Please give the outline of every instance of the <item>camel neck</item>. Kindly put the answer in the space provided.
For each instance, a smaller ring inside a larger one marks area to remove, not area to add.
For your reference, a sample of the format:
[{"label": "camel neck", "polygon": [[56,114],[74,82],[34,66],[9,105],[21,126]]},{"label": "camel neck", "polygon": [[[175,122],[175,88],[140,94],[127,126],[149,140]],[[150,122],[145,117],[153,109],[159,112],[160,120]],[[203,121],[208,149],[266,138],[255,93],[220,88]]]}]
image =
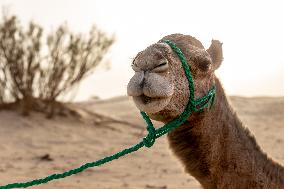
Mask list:
[{"label": "camel neck", "polygon": [[168,134],[169,144],[172,149],[185,166],[186,171],[196,178],[202,184],[205,189],[224,188],[235,188],[230,185],[236,181],[236,188],[247,188],[248,184],[255,188],[260,188],[266,183],[278,182],[281,178],[284,186],[284,169],[272,161],[263,153],[253,137],[248,130],[243,127],[241,122],[229,104],[222,87],[218,79],[216,79],[216,97],[215,102],[211,110],[193,114],[186,123]]}]

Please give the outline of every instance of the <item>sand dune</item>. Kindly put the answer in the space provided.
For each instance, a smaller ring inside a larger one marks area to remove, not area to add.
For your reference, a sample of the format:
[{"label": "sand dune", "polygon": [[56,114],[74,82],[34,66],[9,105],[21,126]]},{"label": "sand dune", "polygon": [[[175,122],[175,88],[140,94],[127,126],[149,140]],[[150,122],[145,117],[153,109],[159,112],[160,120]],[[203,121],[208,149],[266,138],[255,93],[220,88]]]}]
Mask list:
[{"label": "sand dune", "polygon": [[[146,134],[145,125],[133,103],[126,97],[119,97],[104,101],[92,101],[70,105],[81,114],[83,118],[69,117],[57,117],[53,120],[47,120],[43,115],[35,113],[25,119],[14,112],[4,111],[0,112],[0,184],[4,184],[17,181],[25,181],[74,168],[86,162],[96,160],[137,143]],[[168,148],[166,137],[162,137],[151,149],[145,149],[100,167],[90,169],[77,175],[37,187],[44,189],[50,188],[71,189],[125,189],[174,189],[187,188],[196,189],[201,187],[195,179],[185,174],[180,164],[171,153]],[[253,98],[231,97],[232,103],[245,125],[252,131],[260,145],[274,160],[284,164],[284,98]]]}]

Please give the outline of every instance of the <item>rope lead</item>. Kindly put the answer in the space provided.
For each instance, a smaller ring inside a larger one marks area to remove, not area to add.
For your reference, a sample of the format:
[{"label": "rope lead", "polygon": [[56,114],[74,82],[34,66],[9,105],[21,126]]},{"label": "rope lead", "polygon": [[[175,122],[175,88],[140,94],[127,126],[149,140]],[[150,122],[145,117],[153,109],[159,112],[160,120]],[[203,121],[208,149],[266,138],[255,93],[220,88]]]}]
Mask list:
[{"label": "rope lead", "polygon": [[144,146],[150,148],[154,144],[156,139],[171,131],[184,123],[191,114],[192,112],[196,112],[200,111],[206,107],[210,105],[211,109],[214,100],[216,91],[214,86],[208,93],[208,94],[196,100],[194,94],[194,84],[192,76],[190,70],[189,66],[185,57],[181,50],[172,41],[167,40],[163,41],[168,44],[178,56],[181,62],[186,76],[188,81],[190,95],[189,97],[189,101],[183,113],[175,119],[156,130],[153,125],[153,124],[148,116],[145,112],[140,112],[147,125],[148,135],[139,143],[129,148],[123,150],[115,154],[96,161],[87,163],[77,168],[58,174],[53,174],[46,177],[26,182],[8,184],[0,187],[0,189],[25,188],[46,183],[53,180],[60,179],[79,173],[89,168],[101,165],[119,158],[128,154],[134,152],[138,150]]}]

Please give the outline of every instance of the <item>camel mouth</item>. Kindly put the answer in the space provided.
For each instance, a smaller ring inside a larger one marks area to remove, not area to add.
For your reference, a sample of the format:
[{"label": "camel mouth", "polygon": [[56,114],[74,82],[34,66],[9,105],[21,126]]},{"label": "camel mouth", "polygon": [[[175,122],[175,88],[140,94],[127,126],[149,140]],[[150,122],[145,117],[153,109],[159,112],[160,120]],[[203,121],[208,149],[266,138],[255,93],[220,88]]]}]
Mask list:
[{"label": "camel mouth", "polygon": [[163,99],[162,97],[151,97],[147,96],[144,94],[140,95],[139,97],[144,104],[148,104],[155,101]]},{"label": "camel mouth", "polygon": [[170,102],[171,96],[169,97],[150,97],[144,94],[143,94],[139,96],[134,96],[133,98],[134,102],[139,110],[144,111],[148,113],[155,113],[160,111]]}]

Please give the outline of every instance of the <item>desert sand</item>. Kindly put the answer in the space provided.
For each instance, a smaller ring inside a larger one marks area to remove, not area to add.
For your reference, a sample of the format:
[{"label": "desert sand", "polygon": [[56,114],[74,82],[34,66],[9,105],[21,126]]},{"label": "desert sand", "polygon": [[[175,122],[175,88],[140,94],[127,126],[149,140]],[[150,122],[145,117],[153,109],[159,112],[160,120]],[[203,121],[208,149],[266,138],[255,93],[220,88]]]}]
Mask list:
[{"label": "desert sand", "polygon": [[[84,163],[96,160],[138,143],[146,134],[144,122],[140,116],[138,110],[128,97],[117,97],[106,101],[96,100],[68,105],[81,114],[81,117],[75,116],[62,117],[58,116],[51,120],[46,119],[43,114],[35,113],[28,117],[21,117],[18,113],[10,111],[0,111],[0,185],[12,182],[25,181],[46,176],[55,173],[60,173],[79,166]],[[34,187],[44,189],[50,188],[57,189],[171,189],[178,189],[185,188],[196,189],[201,188],[198,182],[192,177],[184,173],[183,168],[168,148],[166,137],[162,137],[156,141],[155,145],[151,149],[144,148],[137,152],[99,167],[93,168],[76,175],[40,186]],[[277,162],[284,164],[284,98],[273,98],[263,97],[253,98],[231,97],[231,102],[243,122],[255,136],[259,144],[266,153]],[[162,124],[154,122],[157,127]]]}]

